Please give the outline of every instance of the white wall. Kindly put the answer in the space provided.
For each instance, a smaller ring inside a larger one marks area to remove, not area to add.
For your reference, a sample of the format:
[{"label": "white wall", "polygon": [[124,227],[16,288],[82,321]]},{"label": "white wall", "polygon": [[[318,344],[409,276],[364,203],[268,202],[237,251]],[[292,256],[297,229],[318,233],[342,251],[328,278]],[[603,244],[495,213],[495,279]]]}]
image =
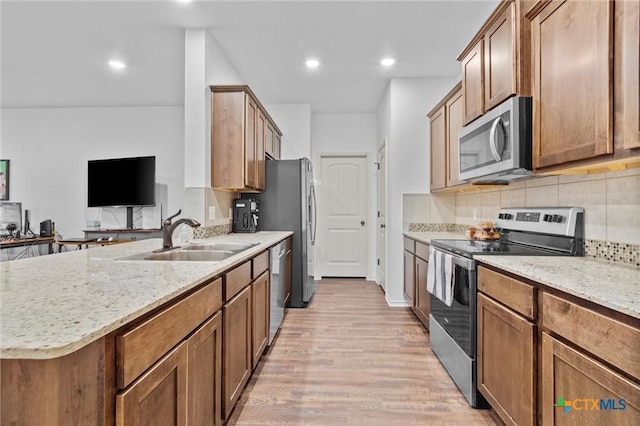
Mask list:
[{"label": "white wall", "polygon": [[[367,223],[370,224],[368,228],[368,258],[367,279],[374,280],[376,272],[376,233],[376,190],[376,171],[374,167],[377,154],[377,126],[375,113],[363,113],[361,114],[316,114],[312,116],[312,132],[311,156],[315,171],[315,176],[318,180],[320,168],[320,156],[324,154],[359,153],[368,154],[369,192],[368,214]],[[322,244],[320,231],[318,245]],[[321,181],[317,191],[322,191]]]},{"label": "white wall", "polygon": [[[211,189],[211,98],[210,85],[244,84],[243,79],[212,36],[204,28],[185,29],[185,111],[184,154],[185,192],[183,216],[194,218],[207,226],[221,225],[230,223],[229,209],[235,194]],[[209,207],[215,207],[215,220],[209,217]]]},{"label": "white wall", "polygon": [[430,163],[429,158],[430,147],[429,136],[429,124],[426,115],[456,84],[456,80],[449,78],[431,78],[429,79],[392,79],[388,91],[383,98],[378,109],[379,119],[379,131],[384,132],[381,137],[387,136],[387,228],[386,297],[389,305],[400,305],[405,302],[403,294],[403,279],[402,192],[425,192],[429,190]]},{"label": "white wall", "polygon": [[11,200],[23,202],[23,208],[31,211],[32,230],[39,232],[39,221],[50,218],[55,222],[57,231],[65,237],[82,237],[87,220],[102,220],[103,227],[124,228],[126,221],[125,208],[96,209],[87,207],[87,161],[93,159],[156,155],[157,206],[142,208],[143,218],[134,222],[135,227],[156,228],[160,225],[160,202],[165,213],[181,205],[184,185],[183,162],[183,108],[179,106],[162,107],[130,107],[11,109],[2,109],[2,158],[11,159]]},{"label": "white wall", "polygon": [[281,142],[281,159],[294,159],[306,157],[311,159],[311,108],[309,104],[276,104],[266,105],[264,106],[283,134]]}]

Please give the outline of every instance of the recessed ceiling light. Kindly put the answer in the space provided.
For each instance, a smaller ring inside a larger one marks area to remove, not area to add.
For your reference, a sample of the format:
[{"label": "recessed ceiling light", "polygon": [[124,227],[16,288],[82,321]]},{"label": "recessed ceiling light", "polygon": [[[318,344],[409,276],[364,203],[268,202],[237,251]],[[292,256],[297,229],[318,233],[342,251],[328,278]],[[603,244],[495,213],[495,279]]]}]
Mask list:
[{"label": "recessed ceiling light", "polygon": [[127,66],[121,61],[117,60],[111,60],[110,59],[109,64],[113,69],[123,69]]},{"label": "recessed ceiling light", "polygon": [[305,63],[307,67],[311,68],[315,68],[319,66],[319,61],[315,59],[310,59],[305,62]]},{"label": "recessed ceiling light", "polygon": [[117,60],[111,60],[110,59],[109,64],[113,69],[123,69],[127,66],[121,61]]},{"label": "recessed ceiling light", "polygon": [[394,64],[395,62],[396,61],[392,58],[386,58],[380,61],[381,65],[386,66],[390,66]]},{"label": "recessed ceiling light", "polygon": [[193,1],[191,0],[176,0],[177,2],[182,3],[189,3]]}]

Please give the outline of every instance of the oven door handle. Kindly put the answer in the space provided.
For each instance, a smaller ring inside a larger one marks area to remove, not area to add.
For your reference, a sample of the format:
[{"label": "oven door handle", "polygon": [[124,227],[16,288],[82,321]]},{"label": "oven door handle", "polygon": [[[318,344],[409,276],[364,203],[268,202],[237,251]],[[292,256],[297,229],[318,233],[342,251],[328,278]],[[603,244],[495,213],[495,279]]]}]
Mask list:
[{"label": "oven door handle", "polygon": [[476,269],[476,263],[473,259],[469,259],[446,250],[430,246],[432,251],[436,252],[445,253],[453,256],[453,263],[459,266],[468,271],[472,271]]}]

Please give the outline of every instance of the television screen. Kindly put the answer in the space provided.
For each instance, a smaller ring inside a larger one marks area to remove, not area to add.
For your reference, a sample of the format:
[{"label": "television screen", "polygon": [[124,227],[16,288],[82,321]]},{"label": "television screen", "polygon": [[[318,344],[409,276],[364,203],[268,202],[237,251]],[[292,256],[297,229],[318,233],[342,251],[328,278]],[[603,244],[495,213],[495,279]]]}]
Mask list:
[{"label": "television screen", "polygon": [[88,165],[88,207],[148,206],[155,206],[155,156],[97,160],[89,160]]}]

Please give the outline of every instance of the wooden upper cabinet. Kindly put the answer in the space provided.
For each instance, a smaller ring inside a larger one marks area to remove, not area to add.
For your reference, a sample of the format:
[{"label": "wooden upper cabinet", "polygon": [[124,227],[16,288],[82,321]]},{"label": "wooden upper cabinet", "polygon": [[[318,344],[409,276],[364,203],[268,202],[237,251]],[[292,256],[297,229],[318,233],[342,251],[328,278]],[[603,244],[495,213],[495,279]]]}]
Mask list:
[{"label": "wooden upper cabinet", "polygon": [[464,185],[466,186],[467,182],[459,180],[458,137],[458,132],[462,128],[464,103],[462,83],[458,83],[428,115],[430,122],[431,177],[430,188],[432,192],[447,190],[453,188],[459,189]]},{"label": "wooden upper cabinet", "polygon": [[463,107],[464,114],[463,125],[468,124],[511,96],[515,95],[530,96],[531,92],[530,71],[530,25],[524,14],[530,7],[532,2],[524,0],[503,0],[497,7],[476,35],[458,57],[462,67]]},{"label": "wooden upper cabinet", "polygon": [[265,146],[265,153],[272,158],[274,157],[274,139],[275,133],[273,127],[270,123],[267,123],[266,131]]},{"label": "wooden upper cabinet", "polygon": [[267,149],[273,149],[268,134],[269,130],[282,134],[248,86],[211,86],[212,95],[211,144],[212,187],[218,189],[247,192],[259,192],[265,189],[265,157]]},{"label": "wooden upper cabinet", "polygon": [[[639,31],[640,13],[640,1],[617,1],[615,5],[615,44],[614,62],[615,82],[620,81],[619,85],[614,83],[615,111],[615,146],[622,145],[623,149],[628,150],[640,148],[640,87],[639,83],[640,75],[640,35]],[[639,151],[635,151],[635,155],[640,155]]]},{"label": "wooden upper cabinet", "polygon": [[257,187],[257,182],[256,147],[262,135],[262,131],[264,120],[260,114],[256,101],[251,97],[245,94],[246,102],[246,116],[244,158],[244,183],[245,187]]},{"label": "wooden upper cabinet", "polygon": [[275,160],[281,159],[281,135],[277,133],[275,135],[273,150],[274,151],[273,155]]},{"label": "wooden upper cabinet", "polygon": [[497,18],[493,24],[489,27],[484,36],[484,109],[489,110],[502,102],[516,92],[514,65],[514,16],[515,6],[511,3]]},{"label": "wooden upper cabinet", "polygon": [[429,116],[430,120],[431,168],[431,180],[430,187],[432,191],[446,187],[446,181],[445,177],[446,173],[446,122],[445,107],[441,106],[434,114]]},{"label": "wooden upper cabinet", "polygon": [[592,158],[613,152],[613,16],[614,2],[604,1],[570,1],[555,1],[542,3],[530,13],[533,54],[533,164],[536,169]]},{"label": "wooden upper cabinet", "polygon": [[484,95],[483,72],[483,41],[479,40],[471,50],[466,54],[462,60],[462,81],[464,97],[464,121],[465,125],[479,117],[484,113]]},{"label": "wooden upper cabinet", "polygon": [[460,86],[452,96],[445,104],[446,112],[447,139],[446,152],[447,163],[446,180],[446,186],[451,187],[464,183],[459,180],[459,153],[458,132],[463,126],[463,93]]},{"label": "wooden upper cabinet", "polygon": [[267,120],[263,111],[258,109],[258,127],[255,148],[255,163],[256,177],[254,187],[258,190],[264,190],[265,186],[265,150],[267,134]]}]

